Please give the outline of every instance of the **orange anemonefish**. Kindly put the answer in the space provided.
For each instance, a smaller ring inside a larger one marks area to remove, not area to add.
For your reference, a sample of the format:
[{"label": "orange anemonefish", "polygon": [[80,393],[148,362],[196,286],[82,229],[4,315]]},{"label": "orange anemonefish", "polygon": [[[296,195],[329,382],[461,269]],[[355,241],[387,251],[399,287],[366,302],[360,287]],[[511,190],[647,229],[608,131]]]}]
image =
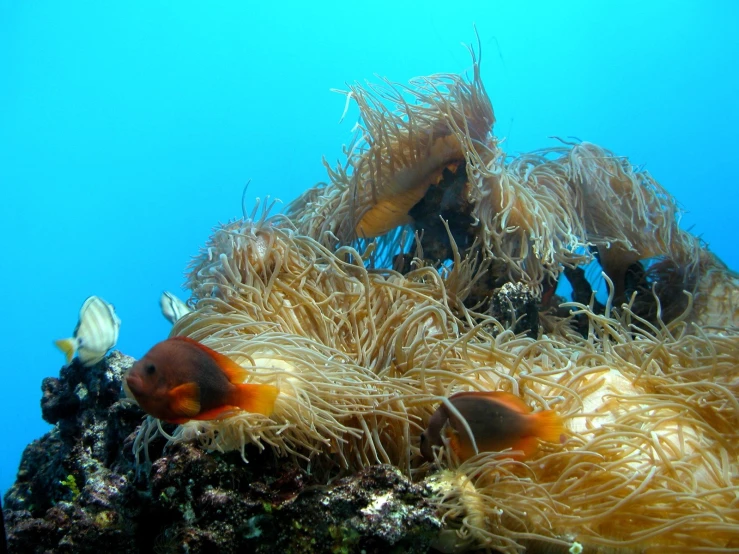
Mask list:
[{"label": "orange anemonefish", "polygon": [[[491,451],[502,451],[509,448],[523,452],[523,458],[527,458],[536,451],[539,439],[551,442],[562,442],[564,429],[561,418],[554,412],[550,410],[532,413],[529,407],[518,397],[510,393],[498,391],[499,392],[460,392],[451,396],[448,400],[459,414],[455,414],[444,402],[430,418],[426,431],[421,434],[421,453],[429,462],[434,460],[433,447],[447,443],[462,462],[475,454],[475,449],[469,433],[474,437],[478,452]],[[465,419],[467,426],[460,420],[459,415]]]},{"label": "orange anemonefish", "polygon": [[225,355],[219,353],[194,340],[184,337],[174,337],[158,343],[153,347],[126,372],[123,386],[145,412],[159,419],[180,424],[192,419],[205,420],[216,419],[228,412],[240,409],[269,416],[273,411],[275,401],[279,391],[277,387],[265,384],[247,384],[243,382],[247,376],[247,371]]}]

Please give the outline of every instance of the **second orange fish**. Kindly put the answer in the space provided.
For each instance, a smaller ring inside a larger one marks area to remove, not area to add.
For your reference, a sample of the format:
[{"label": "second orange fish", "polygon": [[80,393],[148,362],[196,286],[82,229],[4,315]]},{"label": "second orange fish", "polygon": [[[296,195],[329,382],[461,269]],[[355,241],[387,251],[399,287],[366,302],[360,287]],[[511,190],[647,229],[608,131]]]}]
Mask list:
[{"label": "second orange fish", "polygon": [[[501,451],[511,448],[523,452],[523,458],[531,456],[537,450],[539,439],[551,442],[558,442],[562,440],[564,430],[561,418],[554,412],[550,410],[532,413],[529,407],[519,398],[507,392],[497,391],[493,392],[462,392],[452,395],[448,400],[466,422],[467,427],[444,402],[431,417],[427,428],[421,437],[421,453],[429,462],[434,459],[433,448],[441,446],[445,441],[456,454],[460,460],[464,461],[474,455],[476,445],[478,452]],[[474,438],[474,445],[468,429]]]}]

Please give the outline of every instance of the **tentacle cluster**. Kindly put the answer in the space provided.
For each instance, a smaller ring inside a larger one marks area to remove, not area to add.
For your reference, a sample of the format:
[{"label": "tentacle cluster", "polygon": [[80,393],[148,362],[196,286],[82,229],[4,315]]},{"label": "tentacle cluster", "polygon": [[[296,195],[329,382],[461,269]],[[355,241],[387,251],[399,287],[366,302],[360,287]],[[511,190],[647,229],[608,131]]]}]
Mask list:
[{"label": "tentacle cluster", "polygon": [[[474,59],[473,79],[444,75],[415,80],[408,86],[353,87],[345,94],[359,105],[363,125],[344,166],[329,170],[330,183],[307,191],[281,216],[247,218],[219,227],[191,266],[188,281],[193,311],[177,321],[171,333],[191,337],[227,355],[249,370],[249,381],[275,384],[281,389],[272,416],[243,413],[217,421],[191,422],[177,428],[170,440],[198,440],[205,448],[249,454],[249,444],[286,456],[321,476],[388,462],[430,485],[447,527],[436,545],[445,552],[483,547],[502,552],[571,551],[577,545],[589,552],[705,552],[739,547],[739,379],[739,316],[737,279],[698,240],[679,228],[676,203],[652,177],[606,150],[590,143],[571,144],[510,159],[502,155],[492,134],[493,114]],[[501,453],[482,453],[461,464],[447,451],[432,465],[419,458],[418,438],[441,399],[462,390],[506,390],[520,397],[534,410],[555,409],[565,418],[568,433],[564,444],[543,444],[531,460],[516,461]],[[560,301],[558,316],[549,316],[540,332],[523,336],[477,307],[492,288],[511,281],[542,288],[564,270],[590,261],[595,254],[612,288],[606,304]],[[140,452],[162,426],[149,419],[135,443]],[[642,270],[635,282],[630,276],[638,261]]]}]

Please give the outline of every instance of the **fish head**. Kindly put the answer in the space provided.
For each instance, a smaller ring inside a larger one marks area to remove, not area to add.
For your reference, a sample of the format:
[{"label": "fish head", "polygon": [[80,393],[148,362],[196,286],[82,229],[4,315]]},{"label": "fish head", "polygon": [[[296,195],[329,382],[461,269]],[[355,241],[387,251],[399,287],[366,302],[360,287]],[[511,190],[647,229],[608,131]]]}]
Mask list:
[{"label": "fish head", "polygon": [[129,369],[124,376],[124,388],[129,395],[133,397],[143,410],[152,415],[161,419],[169,412],[170,394],[171,385],[167,373],[167,365],[159,362],[155,355],[151,355],[151,350]]},{"label": "fish head", "polygon": [[420,442],[420,450],[423,457],[428,461],[434,461],[435,457],[434,452],[434,447],[439,447],[443,445],[442,436],[442,429],[448,420],[448,415],[443,403],[434,413],[430,419],[426,429],[421,435]]}]

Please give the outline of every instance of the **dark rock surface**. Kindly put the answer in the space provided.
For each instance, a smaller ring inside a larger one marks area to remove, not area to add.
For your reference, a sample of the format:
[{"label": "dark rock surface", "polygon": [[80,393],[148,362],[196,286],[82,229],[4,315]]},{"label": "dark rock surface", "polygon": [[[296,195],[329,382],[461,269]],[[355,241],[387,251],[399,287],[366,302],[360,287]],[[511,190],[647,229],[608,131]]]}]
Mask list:
[{"label": "dark rock surface", "polygon": [[516,333],[526,332],[533,338],[537,338],[539,327],[539,297],[525,283],[507,283],[498,289],[494,290],[490,302],[488,313],[505,326],[510,328]]},{"label": "dark rock surface", "polygon": [[413,484],[393,466],[375,466],[326,484],[317,482],[286,459],[277,459],[270,453],[247,452],[250,463],[246,464],[238,454],[208,453],[187,442],[164,448],[163,438],[150,444],[151,464],[136,466],[132,451],[133,438],[144,415],[138,407],[121,398],[121,376],[134,360],[115,351],[94,367],[86,368],[76,362],[62,369],[59,378],[46,378],[43,383],[42,413],[45,420],[55,425],[52,431],[29,445],[23,455],[16,482],[5,496],[4,511],[10,553],[72,553],[281,552],[382,553],[430,551],[429,545],[438,535],[441,524],[428,500],[430,492],[425,486]]}]

